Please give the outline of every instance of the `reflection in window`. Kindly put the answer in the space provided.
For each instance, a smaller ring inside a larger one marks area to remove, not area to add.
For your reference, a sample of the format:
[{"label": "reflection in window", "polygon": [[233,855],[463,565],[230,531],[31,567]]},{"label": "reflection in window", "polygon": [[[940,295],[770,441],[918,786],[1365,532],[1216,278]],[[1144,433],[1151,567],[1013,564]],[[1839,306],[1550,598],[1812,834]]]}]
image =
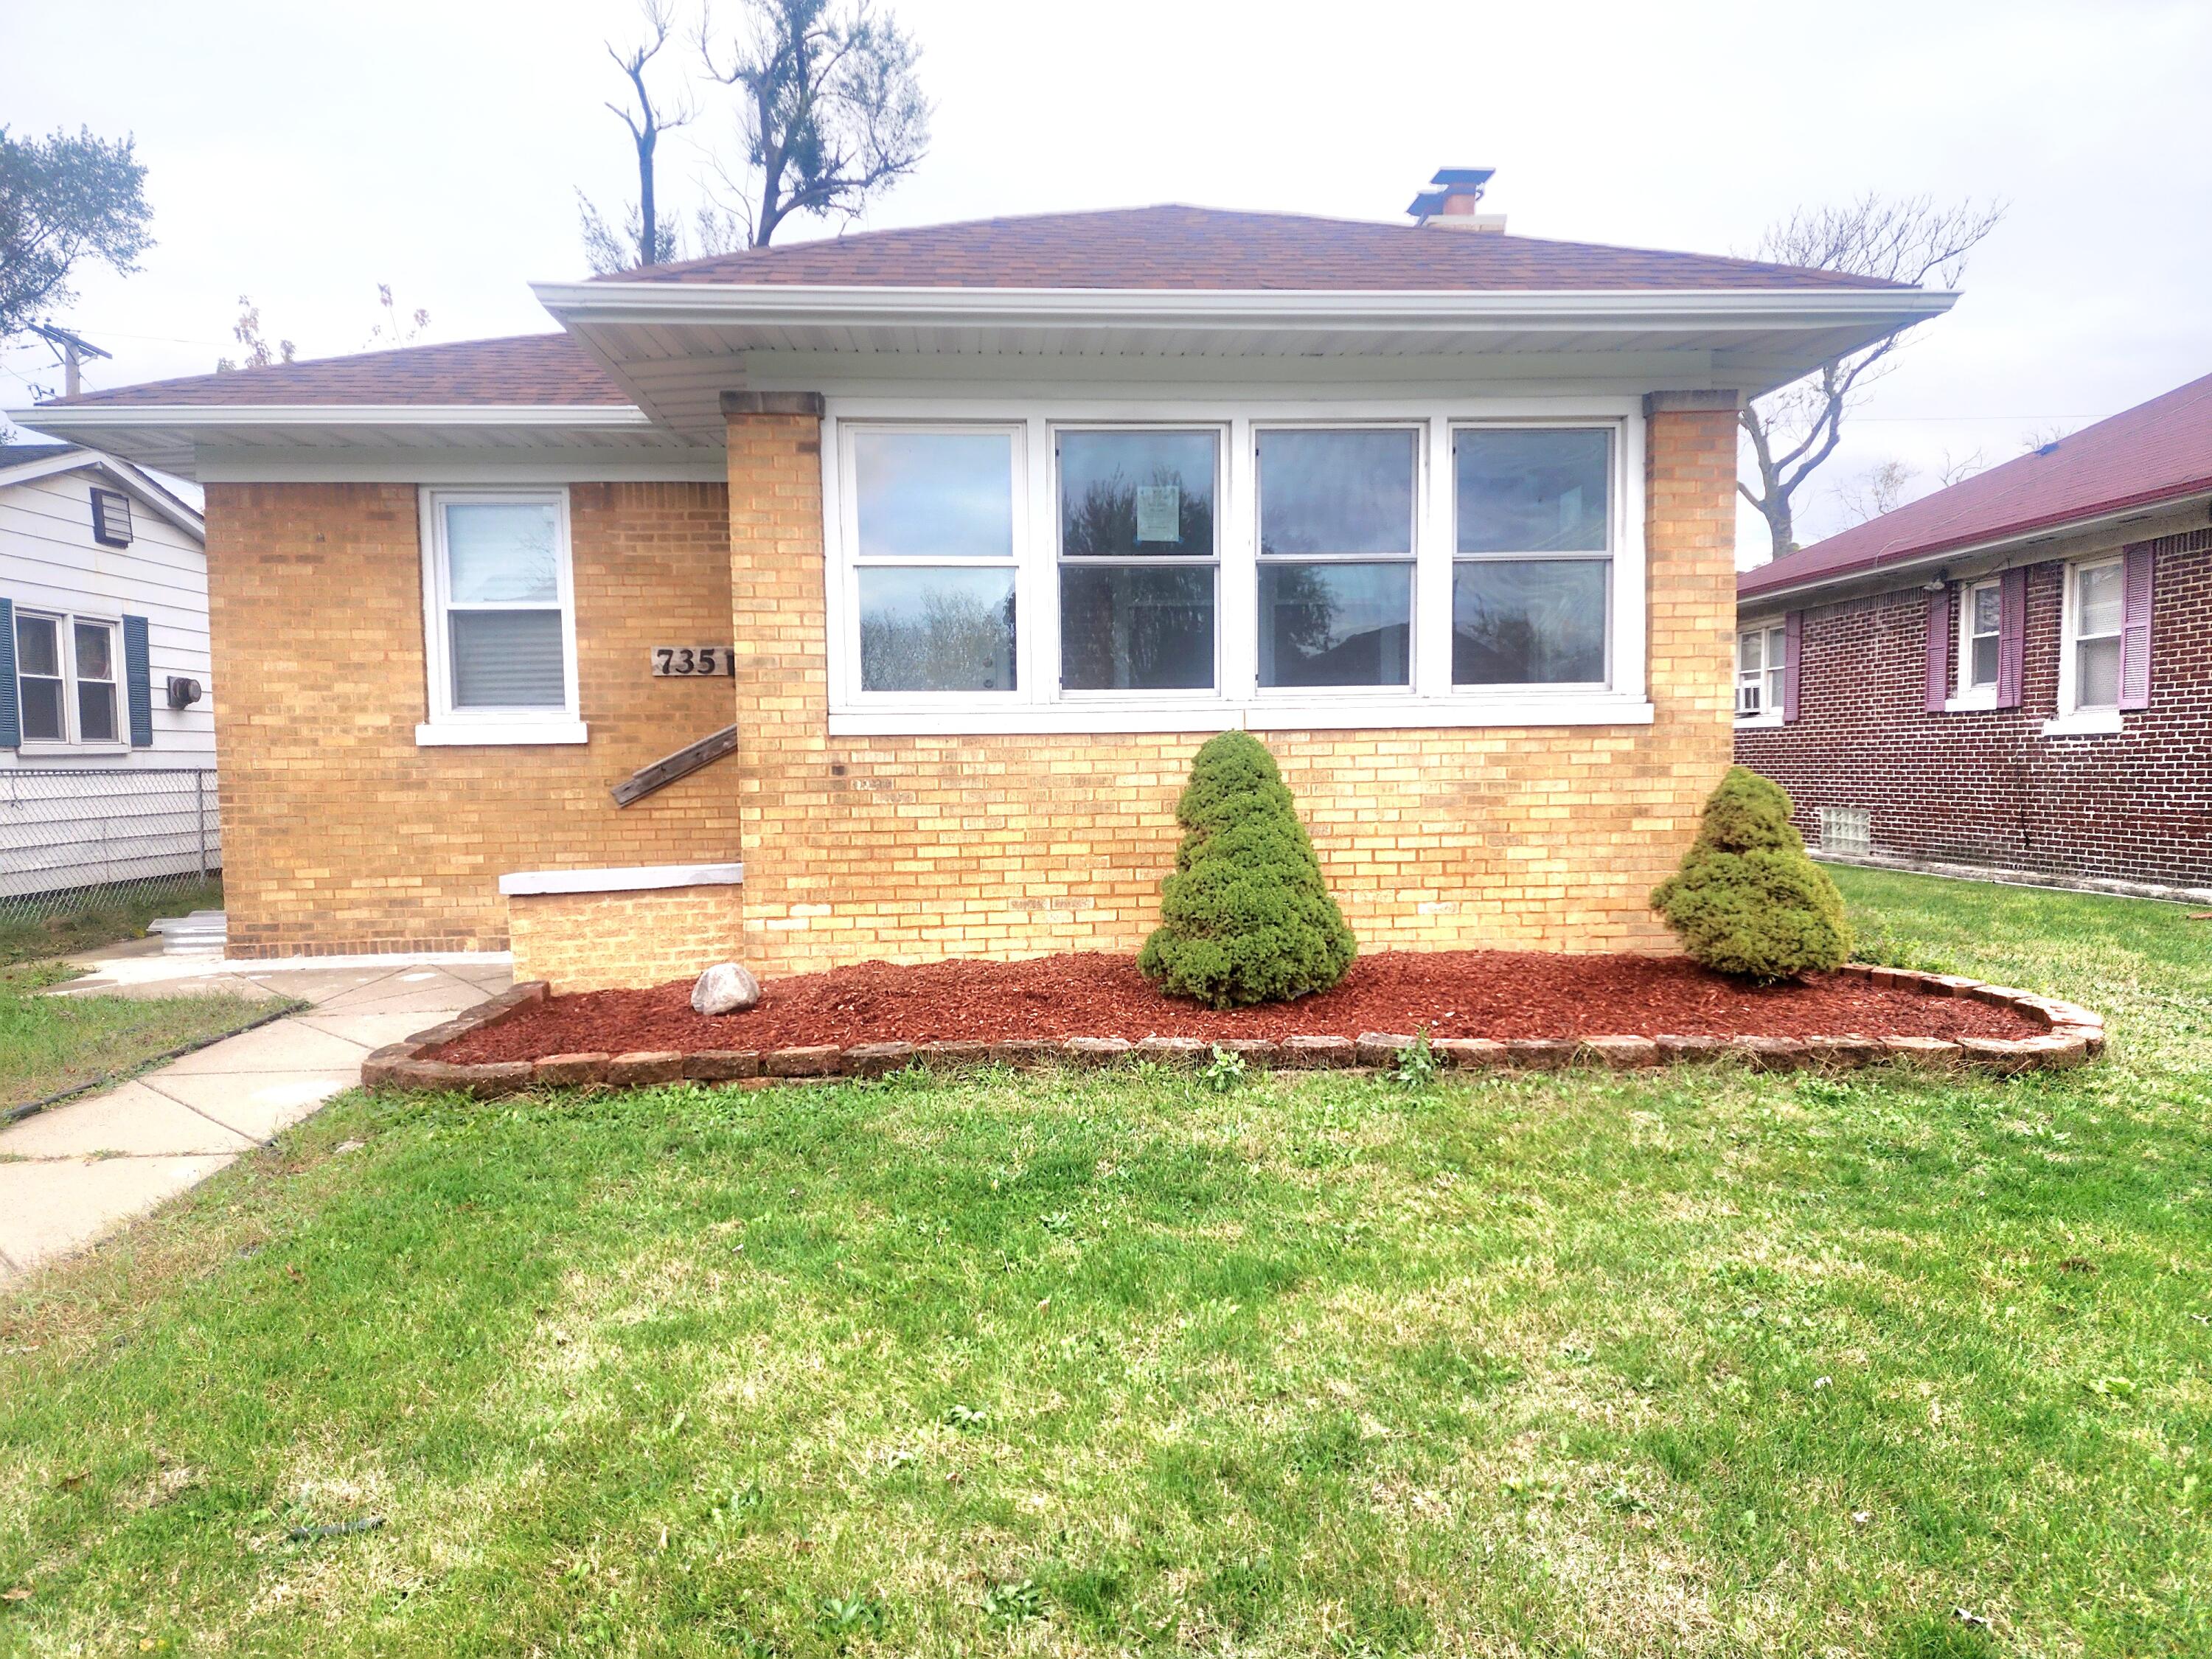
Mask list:
[{"label": "reflection in window", "polygon": [[2077,568],[2075,572],[2075,706],[2078,708],[2118,708],[2124,611],[2122,566],[2116,562]]},{"label": "reflection in window", "polygon": [[1601,552],[1607,550],[1609,434],[1602,429],[1516,428],[1460,430],[1454,438],[1459,553]]},{"label": "reflection in window", "polygon": [[1261,563],[1259,571],[1259,683],[1262,687],[1404,686],[1409,684],[1412,566],[1408,563]]},{"label": "reflection in window", "polygon": [[1012,436],[1006,432],[862,430],[854,434],[857,552],[861,558],[1012,558]]},{"label": "reflection in window", "polygon": [[1606,678],[1606,607],[1609,560],[1518,561],[1460,561],[1455,569],[1453,596],[1454,682],[1461,685],[1596,684]]},{"label": "reflection in window", "polygon": [[1001,569],[985,567],[921,568],[868,567],[859,572],[862,686],[867,691],[998,691],[1015,689],[1015,573],[1010,565]]},{"label": "reflection in window", "polygon": [[1067,690],[1210,689],[1214,682],[1214,570],[1212,566],[1070,564],[1061,567],[1061,677]]},{"label": "reflection in window", "polygon": [[1215,431],[1130,430],[1060,432],[1057,437],[1060,553],[1061,685],[1067,690],[1212,690],[1215,683],[1215,508],[1218,438]]},{"label": "reflection in window", "polygon": [[1995,687],[1998,682],[2002,605],[1999,583],[1990,582],[1968,588],[1965,617],[1966,684],[1968,688]]},{"label": "reflection in window", "polygon": [[1261,555],[1409,555],[1413,550],[1416,434],[1408,430],[1263,430],[1257,437],[1260,483]]},{"label": "reflection in window", "polygon": [[1211,431],[1063,431],[1058,439],[1062,556],[1069,558],[1170,557],[1212,558],[1214,555],[1214,507],[1218,439]]},{"label": "reflection in window", "polygon": [[78,622],[73,625],[78,711],[77,740],[87,743],[112,743],[118,740],[119,727],[114,654],[114,629],[109,623]]},{"label": "reflection in window", "polygon": [[1015,438],[1005,428],[958,430],[858,429],[852,434],[861,690],[867,692],[1010,692],[1016,689]]},{"label": "reflection in window", "polygon": [[17,614],[15,623],[21,737],[26,741],[60,743],[66,740],[64,683],[61,657],[59,623],[55,619]]}]

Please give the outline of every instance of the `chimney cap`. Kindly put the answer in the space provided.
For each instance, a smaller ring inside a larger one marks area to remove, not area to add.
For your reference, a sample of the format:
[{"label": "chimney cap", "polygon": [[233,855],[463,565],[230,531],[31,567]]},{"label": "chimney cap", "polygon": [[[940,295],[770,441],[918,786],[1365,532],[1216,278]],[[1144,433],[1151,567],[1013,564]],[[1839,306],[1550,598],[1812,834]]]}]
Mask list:
[{"label": "chimney cap", "polygon": [[1431,182],[1434,188],[1418,193],[1406,211],[1421,225],[1449,222],[1454,228],[1503,230],[1503,219],[1478,218],[1475,211],[1496,169],[1491,167],[1448,167],[1438,169]]}]

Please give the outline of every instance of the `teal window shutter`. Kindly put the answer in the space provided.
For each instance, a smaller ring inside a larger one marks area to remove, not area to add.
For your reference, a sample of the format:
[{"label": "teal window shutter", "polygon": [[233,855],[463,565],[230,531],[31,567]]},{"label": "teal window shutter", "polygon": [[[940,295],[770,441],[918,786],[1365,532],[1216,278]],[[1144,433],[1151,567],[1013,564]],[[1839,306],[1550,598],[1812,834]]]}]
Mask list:
[{"label": "teal window shutter", "polygon": [[148,618],[127,615],[123,617],[124,653],[127,684],[130,741],[131,747],[149,747],[153,744],[152,709]]},{"label": "teal window shutter", "polygon": [[0,597],[0,748],[19,748],[21,737],[15,633],[12,601]]}]

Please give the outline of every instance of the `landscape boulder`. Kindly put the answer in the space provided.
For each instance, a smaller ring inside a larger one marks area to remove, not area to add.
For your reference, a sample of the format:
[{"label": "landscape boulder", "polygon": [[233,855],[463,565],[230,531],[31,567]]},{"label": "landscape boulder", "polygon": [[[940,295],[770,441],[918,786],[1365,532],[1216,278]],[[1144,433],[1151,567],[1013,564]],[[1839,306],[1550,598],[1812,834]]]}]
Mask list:
[{"label": "landscape boulder", "polygon": [[692,992],[691,1006],[696,1012],[708,1016],[718,1016],[750,1010],[757,1004],[761,994],[758,981],[747,969],[735,963],[721,963],[708,968],[699,977]]}]

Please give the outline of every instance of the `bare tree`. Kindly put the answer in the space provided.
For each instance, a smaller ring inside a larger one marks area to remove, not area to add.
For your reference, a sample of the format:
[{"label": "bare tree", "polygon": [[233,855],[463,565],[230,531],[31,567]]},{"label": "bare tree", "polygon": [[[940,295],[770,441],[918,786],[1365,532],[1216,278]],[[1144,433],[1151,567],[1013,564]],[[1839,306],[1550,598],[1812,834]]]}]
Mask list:
[{"label": "bare tree", "polygon": [[416,343],[428,329],[431,320],[427,308],[419,307],[404,317],[399,310],[391,285],[383,282],[376,284],[381,318],[372,328],[362,349],[383,349],[406,346]]},{"label": "bare tree", "polygon": [[1947,447],[1937,471],[1941,487],[1948,488],[1987,469],[1989,463],[1984,450],[1979,446],[1963,456],[1955,456]]},{"label": "bare tree", "polygon": [[276,342],[273,348],[264,334],[259,309],[249,297],[242,295],[238,301],[242,310],[231,331],[244,350],[241,358],[222,357],[215,366],[218,373],[233,372],[241,368],[267,368],[279,362],[289,364],[295,360],[296,348],[293,341],[286,337]]},{"label": "bare tree", "polygon": [[[2007,210],[2002,203],[1937,207],[1926,195],[1890,202],[1871,193],[1844,206],[1800,210],[1767,231],[1756,252],[1764,260],[1911,284],[1935,278],[1944,287],[1955,286],[1963,272],[1967,254],[1995,229]],[[1776,556],[1796,547],[1792,501],[1796,493],[1838,447],[1844,420],[1888,366],[1902,337],[1893,334],[1871,346],[1833,360],[1809,376],[1746,406],[1741,417],[1759,477],[1758,490],[1740,481],[1738,489],[1768,523]]]},{"label": "bare tree", "polygon": [[746,25],[718,52],[711,15],[702,15],[697,42],[708,75],[743,94],[738,121],[746,149],[742,172],[718,165],[718,173],[733,198],[724,209],[744,224],[749,246],[766,246],[786,219],[800,213],[848,222],[860,214],[870,199],[915,169],[927,151],[930,110],[915,76],[916,47],[891,16],[877,15],[871,0],[849,0],[833,15],[830,0],[746,0]]},{"label": "bare tree", "polygon": [[1834,495],[1852,525],[1863,523],[1891,512],[1911,498],[1918,470],[1893,457],[1866,470],[1851,481],[1836,487]]},{"label": "bare tree", "polygon": [[645,38],[625,51],[606,41],[606,53],[629,82],[637,107],[634,114],[627,103],[605,105],[623,121],[633,139],[639,179],[639,198],[618,227],[611,227],[591,200],[578,191],[586,257],[599,274],[653,264],[680,255],[680,234],[678,219],[659,210],[656,185],[657,149],[661,135],[689,124],[695,117],[687,104],[658,104],[647,82],[647,68],[668,44],[676,26],[672,0],[646,0],[642,7]]},{"label": "bare tree", "polygon": [[2020,453],[2024,455],[2052,449],[2072,433],[2073,428],[2064,423],[2052,422],[2044,423],[2021,434],[2019,441]]}]

